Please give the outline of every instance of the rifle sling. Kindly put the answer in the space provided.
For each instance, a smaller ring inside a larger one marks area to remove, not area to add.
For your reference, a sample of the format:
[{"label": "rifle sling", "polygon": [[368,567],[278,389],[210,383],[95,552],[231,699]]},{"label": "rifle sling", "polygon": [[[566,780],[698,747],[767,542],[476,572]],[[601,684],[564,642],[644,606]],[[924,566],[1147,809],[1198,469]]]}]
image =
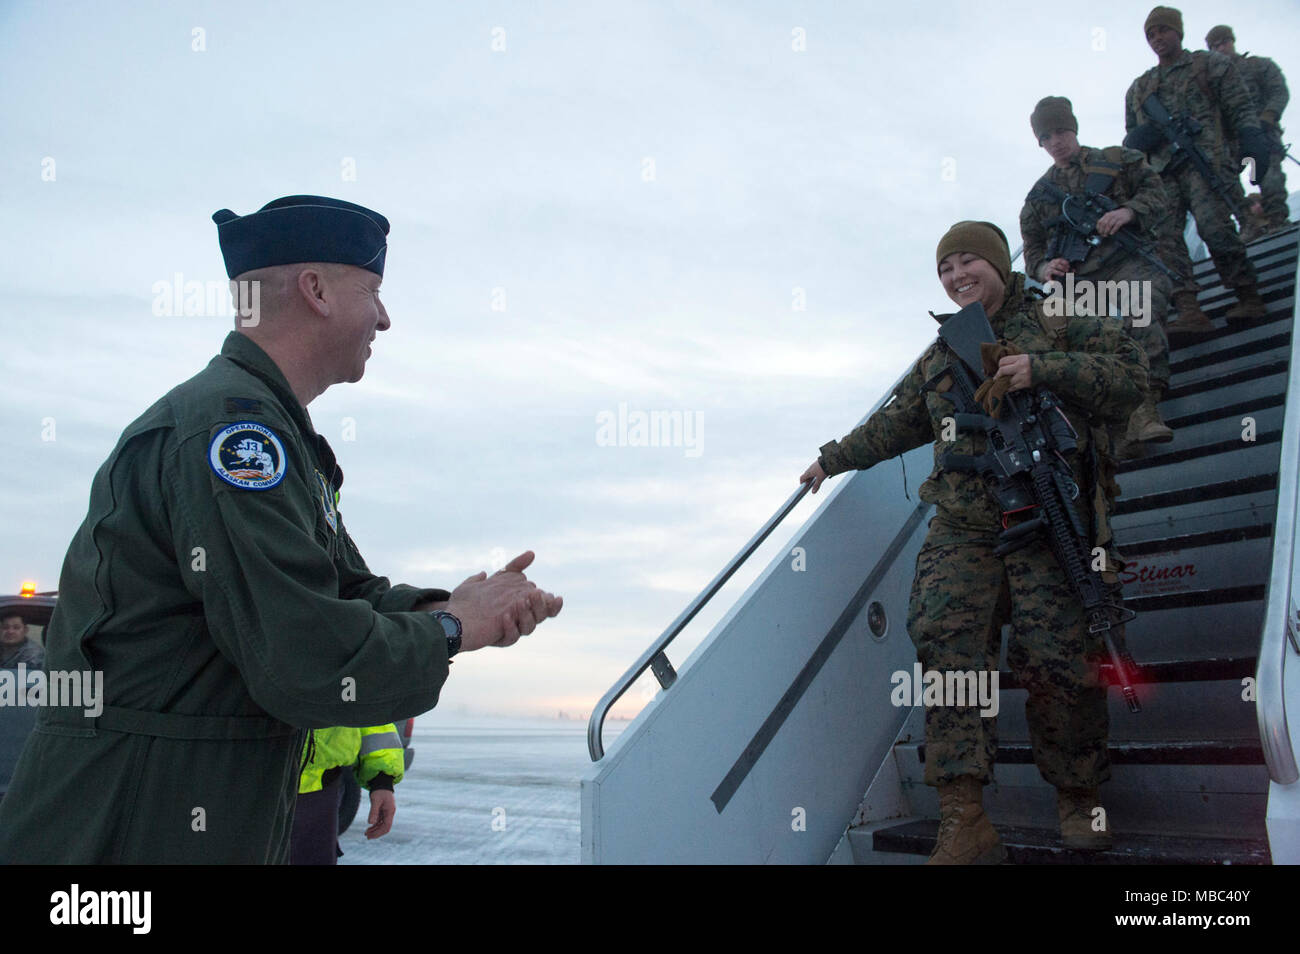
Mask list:
[{"label": "rifle sling", "polygon": [[1105,195],[1111,188],[1122,169],[1122,165],[1118,163],[1100,159],[1094,155],[1082,165],[1085,174],[1084,191],[1091,194]]}]

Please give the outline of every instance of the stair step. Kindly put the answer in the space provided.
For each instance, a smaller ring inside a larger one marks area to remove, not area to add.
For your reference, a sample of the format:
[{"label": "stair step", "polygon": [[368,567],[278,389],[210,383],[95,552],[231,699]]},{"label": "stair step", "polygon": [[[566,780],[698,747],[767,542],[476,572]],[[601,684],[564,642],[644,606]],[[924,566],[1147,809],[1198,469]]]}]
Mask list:
[{"label": "stair step", "polygon": [[1121,536],[1117,540],[1117,545],[1126,558],[1173,552],[1201,547],[1229,544],[1264,539],[1271,539],[1273,527],[1272,522],[1265,524],[1255,524],[1146,540],[1131,543]]},{"label": "stair step", "polygon": [[[1284,414],[1281,396],[1272,396],[1263,400],[1276,402],[1274,406],[1237,414],[1217,412],[1201,421],[1177,424],[1167,416],[1163,417],[1174,432],[1171,441],[1161,444],[1140,445],[1137,455],[1120,463],[1116,471],[1120,475],[1153,466],[1166,466],[1175,460],[1169,455],[1194,454],[1199,449],[1231,441],[1239,448],[1267,439],[1267,434],[1282,429]],[[1253,433],[1248,432],[1243,421],[1250,418]]]},{"label": "stair step", "polygon": [[1215,355],[1226,347],[1248,346],[1253,342],[1291,332],[1290,310],[1275,313],[1271,311],[1266,318],[1248,326],[1216,326],[1216,330],[1207,335],[1190,337],[1176,337],[1170,352],[1171,369],[1176,369]]},{"label": "stair step", "polygon": [[[1146,765],[1112,765],[1110,780],[1100,787],[1100,803],[1105,806],[1112,829],[1128,833],[1193,835],[1267,838],[1265,816],[1270,782],[1267,766]],[[995,826],[1051,828],[1057,824],[1056,790],[1044,781],[1036,765],[998,764],[993,782],[984,788],[983,804]],[[937,789],[925,784],[925,769],[916,750],[918,742],[895,746],[895,760],[907,814],[914,818],[939,818],[940,810]],[[890,819],[876,815],[883,823]]]},{"label": "stair step", "polygon": [[[1276,479],[1281,445],[1279,440],[1246,442],[1238,438],[1207,449],[1192,449],[1190,453],[1172,456],[1183,458],[1171,462],[1158,460],[1149,466],[1128,471],[1120,478],[1123,494],[1117,502],[1117,509],[1123,507],[1126,500],[1140,499],[1152,494],[1189,492],[1200,493],[1206,488],[1227,480],[1262,478]],[[1176,496],[1169,504],[1181,502]]]},{"label": "stair step", "polygon": [[1282,392],[1262,396],[1224,406],[1217,406],[1204,410],[1172,416],[1165,414],[1163,404],[1161,409],[1167,424],[1177,432],[1178,430],[1224,419],[1238,419],[1242,415],[1262,412],[1277,409],[1280,413],[1285,404],[1285,396]]},{"label": "stair step", "polygon": [[1275,494],[1264,490],[1208,501],[1188,501],[1157,510],[1138,509],[1131,512],[1112,515],[1112,527],[1119,538],[1129,544],[1184,534],[1219,531],[1245,526],[1272,525],[1275,513]]},{"label": "stair step", "polygon": [[1218,500],[1235,496],[1277,490],[1277,473],[1273,472],[1177,489],[1121,499],[1117,501],[1113,514],[1120,515],[1166,508],[1182,504]]},{"label": "stair step", "polygon": [[1248,382],[1274,374],[1283,374],[1288,370],[1289,364],[1287,360],[1271,360],[1252,366],[1235,370],[1222,376],[1214,376],[1173,387],[1166,393],[1165,401],[1177,400],[1194,394],[1221,389]]},{"label": "stair step", "polygon": [[1291,333],[1287,331],[1254,338],[1245,341],[1199,354],[1186,356],[1170,363],[1171,375],[1188,372],[1275,349],[1290,348]]},{"label": "stair step", "polygon": [[1206,415],[1222,411],[1233,404],[1271,399],[1283,400],[1288,386],[1287,364],[1282,362],[1269,373],[1245,379],[1226,389],[1210,387],[1193,390],[1189,386],[1181,396],[1167,394],[1159,406],[1163,417],[1176,419],[1188,415]]},{"label": "stair step", "polygon": [[[1081,851],[1063,848],[1057,830],[1038,828],[1000,827],[999,832],[1008,855],[1008,862],[1014,864],[1122,864],[1261,865],[1272,863],[1267,842],[1261,839],[1115,833],[1113,848],[1103,851]],[[872,836],[873,850],[928,855],[934,846],[938,831],[938,820],[919,819],[876,830]]]},{"label": "stair step", "polygon": [[[1217,741],[1213,740],[1112,742],[1108,747],[1108,754],[1112,765],[1264,765],[1263,747],[1257,739]],[[999,742],[995,759],[997,764],[1033,764],[1032,747],[1026,742]],[[921,762],[925,761],[925,743],[918,743],[916,749]]]},{"label": "stair step", "polygon": [[[1237,680],[1255,674],[1257,663],[1256,657],[1224,657],[1139,663],[1135,681],[1140,684],[1156,684]],[[999,670],[999,689],[1003,691],[1024,688],[1011,670]],[[1103,663],[1100,668],[1103,681],[1109,686],[1113,686],[1111,664]]]},{"label": "stair step", "polygon": [[1138,596],[1125,599],[1125,606],[1139,613],[1203,606],[1216,606],[1232,603],[1240,603],[1262,601],[1266,594],[1266,584],[1256,584],[1172,593],[1164,595]]},{"label": "stair step", "polygon": [[1173,465],[1200,458],[1274,444],[1281,444],[1281,429],[1265,431],[1256,431],[1255,440],[1249,442],[1242,440],[1239,432],[1235,437],[1210,443],[1158,451],[1138,459],[1126,461],[1117,467],[1117,474],[1128,474],[1157,467]]}]

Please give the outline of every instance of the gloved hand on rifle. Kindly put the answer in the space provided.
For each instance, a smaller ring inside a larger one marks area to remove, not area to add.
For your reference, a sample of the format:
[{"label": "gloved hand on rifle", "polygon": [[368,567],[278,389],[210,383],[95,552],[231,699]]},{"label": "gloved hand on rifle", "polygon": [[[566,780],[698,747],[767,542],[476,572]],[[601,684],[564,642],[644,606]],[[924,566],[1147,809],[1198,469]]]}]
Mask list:
[{"label": "gloved hand on rifle", "polygon": [[1122,143],[1125,147],[1133,149],[1149,154],[1165,142],[1165,135],[1155,123],[1146,123],[1136,127],[1126,135]]},{"label": "gloved hand on rifle", "polygon": [[976,391],[975,398],[990,417],[999,418],[1004,397],[1008,391],[1029,387],[1032,382],[1029,355],[1023,354],[1012,346],[1001,343],[985,342],[980,344],[980,352],[986,379]]},{"label": "gloved hand on rifle", "polygon": [[1241,131],[1239,138],[1241,155],[1250,157],[1255,160],[1254,173],[1250,180],[1253,185],[1258,185],[1266,173],[1270,165],[1272,146],[1266,134],[1260,128],[1254,128]]}]

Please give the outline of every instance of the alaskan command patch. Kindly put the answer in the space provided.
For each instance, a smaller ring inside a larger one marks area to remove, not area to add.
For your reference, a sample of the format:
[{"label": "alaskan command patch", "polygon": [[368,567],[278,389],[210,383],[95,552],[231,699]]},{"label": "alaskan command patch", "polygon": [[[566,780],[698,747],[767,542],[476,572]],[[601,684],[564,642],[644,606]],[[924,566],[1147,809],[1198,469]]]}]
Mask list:
[{"label": "alaskan command patch", "polygon": [[265,490],[278,486],[286,473],[287,461],[282,442],[271,430],[260,424],[246,421],[230,425],[214,435],[209,448],[209,462],[216,475],[233,486],[251,490]]}]

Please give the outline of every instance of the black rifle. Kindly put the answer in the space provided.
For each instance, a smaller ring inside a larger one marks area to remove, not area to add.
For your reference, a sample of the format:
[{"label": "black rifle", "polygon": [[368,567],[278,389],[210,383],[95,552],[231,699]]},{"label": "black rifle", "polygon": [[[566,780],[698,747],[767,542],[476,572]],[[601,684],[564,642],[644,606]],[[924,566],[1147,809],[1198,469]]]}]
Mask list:
[{"label": "black rifle", "polygon": [[1228,183],[1218,175],[1209,159],[1193,139],[1203,130],[1201,124],[1193,117],[1185,115],[1175,119],[1161,102],[1156,94],[1151,94],[1142,104],[1142,110],[1159,128],[1165,139],[1174,145],[1173,156],[1165,169],[1172,174],[1189,162],[1213,192],[1221,198],[1238,220],[1242,220],[1242,213],[1235,201]]},{"label": "black rifle", "polygon": [[[1074,265],[1084,261],[1093,248],[1103,241],[1096,228],[1098,220],[1107,213],[1121,207],[1112,198],[1100,193],[1087,191],[1071,194],[1044,178],[1036,185],[1036,190],[1060,204],[1061,214],[1044,224],[1055,229],[1047,245],[1044,261],[1062,257]],[[1179,281],[1178,276],[1160,260],[1131,227],[1126,225],[1111,236],[1121,248],[1130,253],[1136,253],[1172,280]]]},{"label": "black rifle", "polygon": [[[976,456],[945,454],[940,463],[945,470],[977,474],[989,488],[1003,514],[1003,527],[995,553],[1002,557],[1045,536],[1084,608],[1090,633],[1102,636],[1120,690],[1131,712],[1141,711],[1130,677],[1137,668],[1124,643],[1122,626],[1138,615],[1113,601],[1114,592],[1090,566],[1089,536],[1072,503],[1080,492],[1069,461],[1077,449],[1077,436],[1057,397],[1045,387],[1007,392],[998,418],[987,415],[975,396],[983,376],[980,344],[997,342],[981,304],[976,301],[942,322],[939,337],[956,360],[924,385],[953,403],[956,430],[986,434],[986,453]],[[950,375],[953,385],[944,392],[936,389],[939,382]],[[1007,520],[1015,513],[1027,518],[1011,527]]]}]

